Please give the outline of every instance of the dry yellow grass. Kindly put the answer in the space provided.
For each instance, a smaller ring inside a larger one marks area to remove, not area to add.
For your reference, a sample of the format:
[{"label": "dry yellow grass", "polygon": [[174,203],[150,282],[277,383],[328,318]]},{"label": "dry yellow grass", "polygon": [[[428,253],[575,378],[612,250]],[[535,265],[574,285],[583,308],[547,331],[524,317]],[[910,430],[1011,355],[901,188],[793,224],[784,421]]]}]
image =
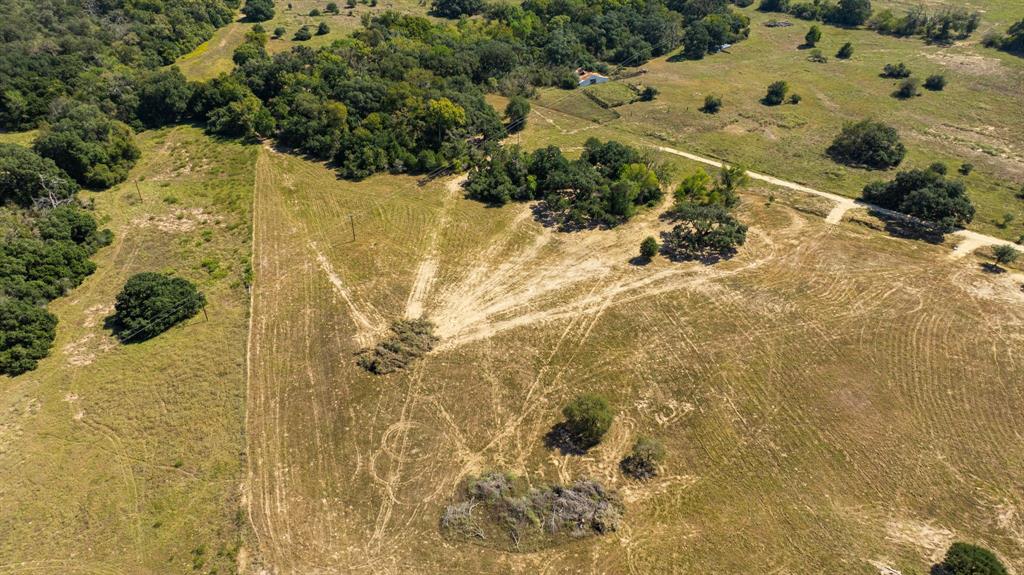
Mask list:
[{"label": "dry yellow grass", "polygon": [[[641,238],[665,227],[651,211],[615,231],[560,234],[539,227],[525,205],[493,209],[463,199],[443,180],[420,189],[411,178],[381,176],[360,184],[340,182],[324,167],[264,150],[257,169],[256,252],[249,413],[250,508],[257,558],[284,573],[562,573],[877,573],[881,565],[924,574],[952,537],[982,542],[996,549],[1014,568],[1024,568],[1020,484],[1023,452],[1014,440],[1022,404],[1019,389],[1023,295],[1017,277],[984,275],[970,260],[949,260],[947,248],[894,239],[856,224],[827,225],[820,217],[766,201],[764,191],[747,196],[740,215],[753,226],[749,242],[735,259],[711,267],[657,261],[646,268],[629,265]],[[538,553],[512,554],[444,541],[437,520],[462,477],[489,469],[510,470],[538,483],[594,477],[623,490],[627,501],[626,529],[608,536]],[[420,308],[439,325],[439,348],[403,374],[375,378],[355,366],[353,354],[391,320]],[[567,399],[584,390],[606,394],[620,413],[606,442],[585,457],[563,457],[545,449],[541,440]],[[643,486],[623,480],[616,465],[639,434],[658,436],[670,451],[660,478]],[[588,134],[560,135],[562,145],[579,145]],[[348,214],[355,213],[356,241],[351,241]]]}]

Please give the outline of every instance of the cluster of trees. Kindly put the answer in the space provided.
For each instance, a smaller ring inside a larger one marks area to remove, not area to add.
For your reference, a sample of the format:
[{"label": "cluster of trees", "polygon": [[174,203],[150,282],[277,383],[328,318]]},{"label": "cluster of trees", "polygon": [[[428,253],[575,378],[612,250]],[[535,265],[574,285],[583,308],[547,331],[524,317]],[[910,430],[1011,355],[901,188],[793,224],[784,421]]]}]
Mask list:
[{"label": "cluster of trees", "polygon": [[994,32],[986,35],[983,42],[985,46],[1000,49],[1011,53],[1020,54],[1024,54],[1024,19],[1021,20],[1011,25],[1005,34]]},{"label": "cluster of trees", "polygon": [[58,111],[52,118],[52,124],[47,124],[34,142],[34,149],[40,155],[51,160],[82,186],[97,189],[107,188],[126,179],[129,171],[141,154],[134,141],[134,133],[130,127],[105,115],[95,105],[66,102],[69,106]]},{"label": "cluster of trees", "polygon": [[878,169],[885,169],[897,166],[902,162],[906,154],[906,149],[902,142],[896,129],[880,122],[869,120],[863,120],[859,122],[846,124],[826,152],[837,162],[849,165]]},{"label": "cluster of trees", "polygon": [[835,2],[828,0],[823,1],[819,0],[796,2],[788,0],[761,0],[758,9],[767,12],[784,12],[805,20],[820,21],[842,26],[859,26],[868,21],[872,13],[871,0],[839,0]]},{"label": "cluster of trees", "polygon": [[123,0],[105,0],[101,2],[69,2],[61,0],[6,0],[0,8],[0,34],[5,48],[0,53],[0,75],[4,80],[0,90],[0,128],[10,130],[32,129],[48,115],[51,103],[60,98],[69,97],[96,103],[109,99],[116,102],[120,97],[120,88],[130,82],[138,69],[152,69],[168,64],[209,38],[217,28],[231,22],[239,0],[214,0],[199,2],[188,0],[149,0],[142,2]]},{"label": "cluster of trees", "polygon": [[948,7],[932,12],[923,6],[915,6],[902,16],[897,16],[890,10],[884,10],[874,15],[867,24],[869,28],[883,34],[899,36],[920,36],[931,42],[945,44],[968,38],[980,26],[981,16],[979,12],[970,12],[963,7],[952,8]]},{"label": "cluster of trees", "polygon": [[891,182],[874,182],[864,188],[862,195],[864,201],[917,218],[926,231],[942,234],[970,223],[974,216],[975,209],[967,195],[966,188],[962,181],[949,180],[943,175],[944,170],[933,167],[925,170],[916,169],[899,172]]},{"label": "cluster of trees", "polygon": [[246,0],[245,4],[242,11],[248,21],[259,22],[270,20],[274,18],[275,14],[274,4],[273,0]]},{"label": "cluster of trees", "polygon": [[568,160],[555,145],[539,149],[527,155],[517,147],[491,148],[487,158],[478,163],[471,171],[465,186],[470,198],[500,206],[510,201],[542,200],[542,208],[552,222],[567,228],[595,226],[613,226],[628,220],[642,206],[656,204],[662,197],[661,183],[666,178],[665,169],[636,149],[614,141],[603,142],[592,138],[585,143],[583,152],[578,160]]},{"label": "cluster of trees", "polygon": [[705,261],[712,261],[731,256],[746,240],[747,226],[738,221],[730,211],[740,202],[736,191],[748,182],[748,177],[744,168],[737,166],[723,166],[718,178],[714,181],[702,168],[682,181],[674,192],[674,206],[666,213],[666,217],[675,224],[671,230],[662,233],[662,253],[674,260],[698,259]]},{"label": "cluster of trees", "polygon": [[47,355],[54,339],[57,319],[44,308],[47,302],[67,293],[95,270],[95,264],[88,259],[112,238],[109,230],[100,231],[93,216],[73,202],[78,185],[52,161],[20,146],[5,144],[0,146],[0,235],[5,239],[0,245],[0,374],[16,375],[33,369],[39,360]]},{"label": "cluster of trees", "polygon": [[156,336],[173,326],[197,314],[206,304],[205,296],[199,292],[195,285],[183,278],[151,272],[143,272],[130,277],[116,297],[115,306],[115,333],[122,342],[140,342]]}]

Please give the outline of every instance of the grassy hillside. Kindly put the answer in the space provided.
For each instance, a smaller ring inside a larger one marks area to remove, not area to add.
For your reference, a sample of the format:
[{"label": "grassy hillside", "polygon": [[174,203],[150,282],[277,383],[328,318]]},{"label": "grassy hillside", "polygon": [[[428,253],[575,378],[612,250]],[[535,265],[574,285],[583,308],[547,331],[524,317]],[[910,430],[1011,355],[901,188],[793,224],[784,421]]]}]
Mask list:
[{"label": "grassy hillside", "polygon": [[[238,511],[243,467],[244,359],[248,297],[243,281],[249,264],[249,217],[255,149],[234,143],[211,140],[192,127],[144,133],[139,139],[144,154],[127,183],[105,192],[85,194],[84,201],[94,201],[100,224],[114,230],[115,243],[96,254],[97,271],[67,297],[56,300],[48,307],[60,320],[54,349],[36,370],[16,378],[0,378],[0,564],[0,573],[232,573],[244,523]],[[150,341],[129,345],[118,344],[104,324],[113,307],[114,297],[129,276],[140,271],[171,271],[196,281],[208,299],[208,319],[202,314]],[[138,180],[142,201],[132,180]]]}]

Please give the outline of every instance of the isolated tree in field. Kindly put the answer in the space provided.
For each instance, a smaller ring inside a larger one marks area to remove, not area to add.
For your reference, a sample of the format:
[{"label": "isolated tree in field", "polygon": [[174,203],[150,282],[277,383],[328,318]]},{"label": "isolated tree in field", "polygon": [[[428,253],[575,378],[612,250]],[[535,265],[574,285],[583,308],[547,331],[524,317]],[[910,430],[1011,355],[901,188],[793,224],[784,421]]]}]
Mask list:
[{"label": "isolated tree in field", "polygon": [[892,182],[876,182],[868,185],[863,189],[862,197],[867,202],[912,216],[939,233],[945,233],[956,227],[961,227],[973,220],[975,209],[968,197],[963,182],[946,180],[942,174],[929,170],[911,170],[898,173]]},{"label": "isolated tree in field", "polygon": [[265,21],[273,19],[275,14],[273,0],[246,0],[245,6],[242,9],[242,11],[248,21]]},{"label": "isolated tree in field", "polygon": [[656,239],[652,236],[648,236],[640,243],[640,257],[644,259],[649,260],[656,256],[660,247]]},{"label": "isolated tree in field", "polygon": [[58,115],[50,126],[42,131],[34,144],[34,149],[39,155],[49,158],[83,186],[99,189],[109,187],[126,179],[129,170],[140,156],[140,152],[134,141],[134,132],[127,125],[109,118],[96,105],[78,104]]},{"label": "isolated tree in field", "polygon": [[115,304],[116,334],[122,342],[133,342],[144,341],[162,333],[178,323],[194,316],[206,303],[204,295],[198,291],[195,285],[182,278],[150,272],[142,272],[131,277],[117,296]]},{"label": "isolated tree in field", "polygon": [[525,97],[519,96],[513,96],[509,101],[505,109],[505,115],[508,131],[513,132],[517,132],[523,130],[526,126],[527,119],[531,111],[531,104]]},{"label": "isolated tree in field", "polygon": [[960,542],[955,542],[950,546],[940,567],[942,575],[1008,575],[1005,567],[996,555],[987,549],[971,544]]},{"label": "isolated tree in field", "polygon": [[306,41],[312,39],[312,34],[308,25],[303,25],[297,30],[293,36],[293,40],[298,41]]},{"label": "isolated tree in field", "polygon": [[821,40],[822,34],[820,28],[816,25],[812,25],[809,30],[805,36],[805,45],[809,47],[814,47]]},{"label": "isolated tree in field", "polygon": [[852,43],[848,42],[842,46],[836,54],[836,57],[840,59],[850,59],[854,53],[854,49]]},{"label": "isolated tree in field", "polygon": [[446,18],[455,19],[459,18],[464,15],[469,16],[480,13],[484,9],[484,4],[483,0],[434,0],[430,13],[435,16]]},{"label": "isolated tree in field", "polygon": [[934,162],[928,166],[928,170],[939,174],[945,176],[948,172],[948,168],[945,163],[941,162]]},{"label": "isolated tree in field", "polygon": [[934,74],[927,78],[924,84],[925,88],[932,91],[941,91],[947,86],[947,81],[944,75],[940,74]]},{"label": "isolated tree in field", "polygon": [[665,449],[661,442],[649,437],[639,437],[635,443],[630,454],[621,460],[620,468],[625,475],[638,480],[645,480],[657,476],[657,466],[664,459]]},{"label": "isolated tree in field", "polygon": [[872,13],[871,0],[839,0],[835,8],[830,11],[827,15],[828,21],[839,25],[852,27],[861,25],[868,21]]},{"label": "isolated tree in field", "polygon": [[673,220],[678,222],[671,231],[663,233],[663,251],[673,259],[716,259],[729,256],[735,253],[737,247],[745,243],[747,228],[732,216],[725,207],[717,204],[706,205],[684,204],[676,207],[672,213]]},{"label": "isolated tree in field", "polygon": [[577,397],[562,410],[565,421],[566,428],[576,446],[582,449],[588,449],[598,444],[611,426],[614,416],[610,406],[604,397],[594,394],[585,394]]},{"label": "isolated tree in field", "polygon": [[1012,263],[1018,259],[1020,255],[1019,251],[1011,246],[1005,244],[1001,244],[994,247],[992,252],[997,263],[1001,265],[1007,265]]},{"label": "isolated tree in field", "polygon": [[329,33],[330,29],[329,25],[325,22],[320,22],[318,26],[316,34],[319,35],[325,35]]},{"label": "isolated tree in field", "polygon": [[880,169],[884,169],[900,165],[907,151],[900,139],[898,132],[893,128],[882,123],[870,120],[864,120],[859,122],[846,124],[826,152],[836,161],[849,165]]},{"label": "isolated tree in field", "polygon": [[797,105],[802,101],[802,97],[800,94],[794,93],[788,98],[788,102],[793,105]]},{"label": "isolated tree in field", "polygon": [[286,28],[282,26],[279,26],[274,29],[273,34],[274,38],[281,38],[285,35],[286,31]]},{"label": "isolated tree in field", "polygon": [[768,86],[766,96],[762,99],[762,103],[769,106],[776,106],[781,104],[785,101],[788,90],[788,84],[784,81],[777,81]]},{"label": "isolated tree in field", "polygon": [[0,296],[0,374],[11,376],[19,375],[35,368],[39,360],[47,356],[55,336],[57,318],[43,308],[16,299]]},{"label": "isolated tree in field", "polygon": [[73,197],[78,190],[78,184],[72,179],[49,158],[43,158],[28,148],[13,144],[0,143],[0,205],[11,203],[29,208],[36,200],[53,197],[53,203],[65,201]]},{"label": "isolated tree in field", "polygon": [[707,95],[704,100],[704,104],[699,110],[708,114],[716,114],[722,108],[722,100],[720,97],[713,95]]},{"label": "isolated tree in field", "polygon": [[966,162],[959,167],[958,171],[961,175],[966,176],[970,175],[974,169],[974,164]]}]

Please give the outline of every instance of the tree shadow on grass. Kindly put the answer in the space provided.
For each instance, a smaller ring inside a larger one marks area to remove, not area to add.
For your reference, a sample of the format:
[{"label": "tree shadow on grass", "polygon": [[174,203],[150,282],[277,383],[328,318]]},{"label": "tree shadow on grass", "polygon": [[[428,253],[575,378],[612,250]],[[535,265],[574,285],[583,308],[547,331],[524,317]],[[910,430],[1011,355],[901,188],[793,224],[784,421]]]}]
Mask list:
[{"label": "tree shadow on grass", "polygon": [[544,439],[545,448],[558,450],[563,455],[584,455],[595,445],[582,442],[578,436],[574,434],[567,421],[562,421],[553,426],[545,436]]},{"label": "tree shadow on grass", "polygon": [[1007,270],[997,264],[986,262],[980,264],[981,269],[985,272],[993,274],[1003,274],[1007,272]]},{"label": "tree shadow on grass", "polygon": [[905,239],[919,240],[938,246],[944,242],[946,233],[951,231],[944,227],[927,223],[906,217],[902,218],[875,210],[868,210],[871,215],[883,221],[885,231],[894,237]]}]

